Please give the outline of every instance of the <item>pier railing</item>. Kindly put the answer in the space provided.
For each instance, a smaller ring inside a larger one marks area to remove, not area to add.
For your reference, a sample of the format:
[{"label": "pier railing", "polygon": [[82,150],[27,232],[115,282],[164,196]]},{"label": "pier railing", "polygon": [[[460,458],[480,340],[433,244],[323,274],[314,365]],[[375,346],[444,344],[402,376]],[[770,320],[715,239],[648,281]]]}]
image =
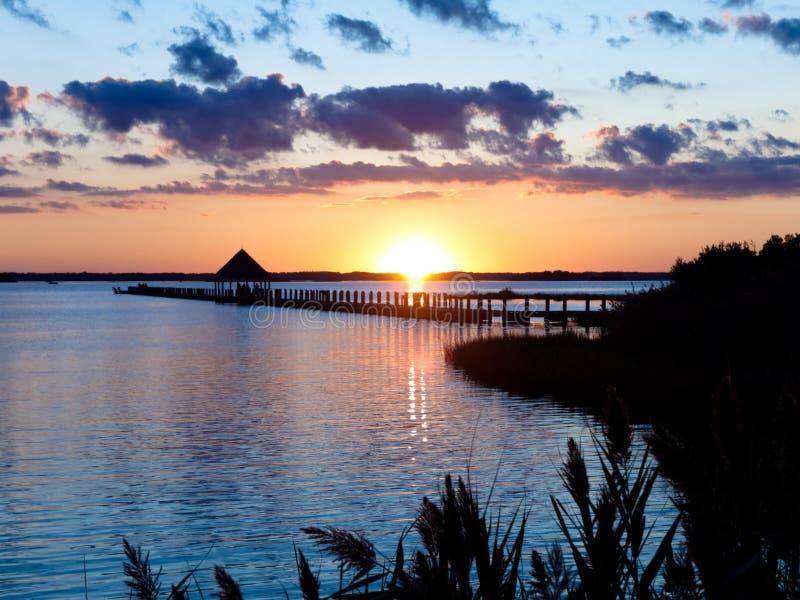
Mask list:
[{"label": "pier railing", "polygon": [[141,284],[123,289],[114,289],[117,293],[147,296],[198,300],[249,305],[260,304],[277,307],[345,312],[390,317],[420,319],[464,325],[529,325],[534,318],[544,318],[545,325],[556,324],[565,325],[571,321],[587,326],[602,324],[614,303],[623,302],[626,297],[600,294],[554,293],[517,293],[509,291],[461,294],[437,292],[416,292],[282,288],[262,289],[243,286],[239,289],[217,290],[210,288],[164,287]]}]

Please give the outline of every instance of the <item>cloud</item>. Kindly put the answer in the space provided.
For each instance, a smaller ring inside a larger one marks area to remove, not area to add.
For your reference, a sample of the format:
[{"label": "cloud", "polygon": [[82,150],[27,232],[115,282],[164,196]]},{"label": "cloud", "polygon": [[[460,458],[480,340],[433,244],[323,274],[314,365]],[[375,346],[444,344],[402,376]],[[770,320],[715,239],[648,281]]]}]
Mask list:
[{"label": "cloud", "polygon": [[312,51],[299,48],[294,48],[290,55],[290,59],[299,64],[303,64],[317,68],[321,70],[326,70],[322,59],[319,55]]},{"label": "cloud", "polygon": [[786,150],[800,151],[800,143],[788,139],[780,136],[776,136],[768,132],[764,132],[761,138],[755,138],[750,141],[753,152],[756,156],[782,156]]},{"label": "cloud", "polygon": [[65,192],[75,192],[84,193],[92,191],[97,191],[103,189],[96,186],[92,186],[79,182],[70,182],[62,180],[59,181],[51,179],[47,179],[47,189]]},{"label": "cloud", "polygon": [[18,19],[27,21],[45,29],[51,29],[51,24],[41,11],[29,6],[27,0],[0,0],[0,7],[6,10],[12,16]]},{"label": "cloud", "polygon": [[668,11],[662,10],[649,11],[644,14],[642,18],[648,25],[656,34],[685,38],[692,32],[693,26],[691,22],[681,17],[677,17]]},{"label": "cloud", "polygon": [[0,204],[0,214],[28,214],[41,212],[40,209],[27,205],[4,205]]},{"label": "cloud", "polygon": [[484,33],[514,29],[518,27],[514,24],[501,21],[497,13],[491,8],[489,0],[400,0],[415,14],[419,16],[430,16],[446,24],[454,24],[464,28]]},{"label": "cloud", "polygon": [[109,208],[121,210],[127,210],[158,209],[165,210],[167,207],[167,203],[162,201],[126,199],[110,199],[101,201],[97,200],[91,202],[92,205],[103,208]]},{"label": "cloud", "polygon": [[378,195],[364,196],[357,199],[358,202],[372,202],[376,201],[380,202],[393,201],[403,201],[429,199],[440,199],[445,197],[444,193],[434,190],[419,190],[417,191],[411,191],[390,195]]},{"label": "cloud", "polygon": [[11,168],[12,162],[9,158],[5,157],[0,157],[0,177],[7,176],[16,175],[20,173],[16,170]]},{"label": "cloud", "polygon": [[65,159],[71,159],[72,156],[56,150],[55,151],[47,150],[43,151],[30,153],[27,158],[32,164],[42,167],[49,168],[57,168],[63,165]]},{"label": "cloud", "polygon": [[34,197],[39,195],[37,188],[26,188],[15,186],[8,186],[0,185],[0,198],[21,198]]},{"label": "cloud", "polygon": [[130,57],[137,53],[140,48],[139,42],[135,42],[130,44],[122,46],[118,46],[117,49],[120,53]]},{"label": "cloud", "polygon": [[47,201],[42,201],[38,203],[41,208],[46,208],[58,211],[75,210],[79,210],[78,205],[72,202],[68,201],[62,201],[51,200]]},{"label": "cloud", "polygon": [[200,4],[195,5],[197,19],[201,24],[206,33],[218,41],[232,46],[236,45],[236,37],[231,26],[217,14],[209,10],[204,6]]},{"label": "cloud", "polygon": [[169,164],[165,158],[157,155],[152,157],[141,154],[133,153],[129,153],[122,156],[105,156],[103,160],[119,165],[126,165],[144,167],[148,168],[162,166]]},{"label": "cloud", "polygon": [[594,14],[590,14],[585,16],[590,20],[590,34],[594,34],[600,29],[601,19],[600,15]]},{"label": "cloud", "polygon": [[724,119],[707,120],[699,119],[688,119],[688,122],[695,126],[696,128],[704,130],[708,134],[708,138],[714,140],[718,141],[723,139],[722,134],[724,133],[729,134],[738,132],[742,129],[750,129],[751,123],[746,119],[737,119],[731,115]]},{"label": "cloud", "polygon": [[715,35],[722,35],[728,31],[728,25],[723,22],[719,22],[707,17],[698,22],[698,29],[708,34]]},{"label": "cloud", "polygon": [[227,57],[220,53],[211,45],[206,37],[196,36],[182,44],[173,44],[167,49],[175,58],[175,62],[171,68],[174,73],[197,79],[205,83],[214,84],[225,83],[236,79],[241,75],[236,59],[232,56]]},{"label": "cloud", "polygon": [[37,213],[42,211],[34,207],[29,206],[13,205],[6,205],[0,204],[0,214],[20,214]]},{"label": "cloud", "polygon": [[337,33],[343,41],[352,43],[363,52],[372,53],[383,53],[393,50],[393,41],[383,35],[378,25],[370,21],[350,18],[340,14],[328,14],[326,20],[327,28],[331,31]]},{"label": "cloud", "polygon": [[680,91],[687,90],[697,86],[702,86],[706,84],[693,84],[681,82],[675,82],[661,78],[648,71],[641,73],[636,73],[629,70],[622,77],[611,79],[611,87],[619,90],[624,93],[628,93],[633,89],[640,86],[648,86],[665,87]]},{"label": "cloud", "polygon": [[770,118],[777,121],[782,122],[787,122],[793,120],[789,112],[783,109],[774,109],[770,114]]},{"label": "cloud", "polygon": [[285,4],[281,10],[268,11],[261,7],[256,7],[260,14],[262,22],[253,30],[253,36],[258,40],[266,42],[270,42],[279,36],[284,36],[289,37],[298,24],[287,14]]},{"label": "cloud", "polygon": [[291,150],[294,135],[299,131],[298,115],[294,106],[296,101],[306,96],[301,86],[286,86],[281,75],[274,74],[265,78],[245,77],[221,90],[210,88],[199,91],[196,87],[171,81],[144,80],[140,81],[107,78],[94,82],[71,82],[65,85],[60,101],[72,108],[90,126],[104,131],[112,136],[127,133],[136,125],[155,124],[162,138],[174,143],[186,156],[216,163],[231,164],[264,157],[267,152]]},{"label": "cloud", "polygon": [[800,18],[782,18],[775,21],[765,12],[760,15],[750,15],[737,18],[736,23],[739,32],[743,34],[765,36],[771,39],[782,50],[790,54],[800,55]]},{"label": "cloud", "polygon": [[599,193],[604,192],[622,195],[639,195],[651,193],[661,193],[680,198],[702,198],[719,199],[765,195],[795,197],[800,191],[800,155],[777,157],[760,157],[744,155],[730,157],[717,154],[710,160],[694,160],[661,165],[639,164],[618,168],[583,166],[570,166],[555,171],[539,173],[539,182],[534,183],[534,191],[541,192],[572,194]]},{"label": "cloud", "polygon": [[[162,138],[185,156],[219,164],[234,165],[261,158],[272,152],[292,150],[295,136],[309,132],[322,133],[341,145],[388,150],[413,150],[424,145],[445,149],[465,149],[476,142],[496,153],[512,152],[531,160],[549,138],[537,138],[532,146],[529,137],[533,128],[550,128],[567,115],[578,113],[574,107],[555,102],[552,92],[509,81],[496,81],[485,87],[445,88],[440,84],[412,84],[358,89],[346,88],[335,94],[307,97],[301,86],[286,86],[278,74],[263,79],[246,77],[221,89],[208,88],[202,91],[193,86],[167,81],[130,81],[107,78],[93,83],[70,82],[57,100],[73,109],[92,128],[101,130],[113,137],[128,133],[136,126],[154,124]],[[554,160],[561,146],[559,141],[542,159]]]},{"label": "cloud", "polygon": [[598,155],[611,162],[622,165],[632,165],[636,157],[651,164],[660,166],[666,164],[673,155],[686,148],[695,139],[696,135],[690,127],[684,125],[674,128],[664,124],[657,127],[651,124],[647,124],[628,128],[623,134],[617,126],[605,127],[591,133],[598,141]]},{"label": "cloud", "polygon": [[75,145],[83,147],[89,143],[90,139],[88,135],[84,134],[64,134],[52,129],[37,127],[38,128],[27,129],[22,131],[22,136],[27,143],[41,142],[52,147],[66,147]]},{"label": "cloud", "polygon": [[623,35],[615,38],[607,38],[606,43],[610,48],[618,49],[623,47],[633,41],[632,39],[628,37]]},{"label": "cloud", "polygon": [[506,135],[525,136],[533,125],[552,126],[565,115],[577,113],[573,107],[558,104],[553,101],[553,94],[546,90],[533,90],[523,83],[497,81],[484,88],[445,88],[440,84],[412,84],[344,90],[336,94],[314,99],[311,111],[312,127],[330,136],[340,144],[387,150],[413,150],[418,147],[418,136],[432,136],[440,148],[461,149],[468,147],[470,140],[470,124],[474,115],[479,114],[495,117]]},{"label": "cloud", "polygon": [[0,80],[0,125],[9,126],[16,115],[21,115],[25,118],[29,118],[29,114],[27,110],[27,105],[30,99],[30,95],[29,88],[24,86],[15,86],[9,85],[5,80]]},{"label": "cloud", "polygon": [[754,2],[754,0],[716,0],[716,3],[720,4],[721,7],[727,9],[738,9],[745,8],[752,5]]},{"label": "cloud", "polygon": [[116,19],[122,22],[134,25],[135,21],[129,10],[123,10],[118,11]]}]

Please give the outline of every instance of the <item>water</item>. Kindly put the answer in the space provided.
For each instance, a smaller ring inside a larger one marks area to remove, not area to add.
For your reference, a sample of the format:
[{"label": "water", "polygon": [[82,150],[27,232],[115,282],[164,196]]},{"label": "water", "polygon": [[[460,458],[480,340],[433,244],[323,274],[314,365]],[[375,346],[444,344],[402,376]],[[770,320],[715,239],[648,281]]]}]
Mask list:
[{"label": "water", "polygon": [[[443,347],[476,334],[476,329],[357,316],[345,320],[308,322],[301,311],[281,310],[255,327],[249,308],[183,300],[113,295],[107,283],[0,284],[0,598],[76,598],[84,596],[84,564],[90,598],[126,598],[121,569],[123,536],[151,551],[155,565],[164,565],[166,586],[209,552],[196,577],[210,598],[212,564],[226,565],[250,598],[297,596],[292,543],[297,543],[326,576],[330,565],[301,534],[300,527],[334,525],[363,531],[384,553],[392,554],[400,531],[409,524],[423,495],[435,495],[443,473],[464,474],[471,455],[471,475],[484,492],[499,469],[496,499],[510,512],[522,499],[533,508],[527,538],[538,545],[557,537],[548,495],[562,493],[556,471],[569,436],[588,440],[591,417],[546,400],[527,400],[472,385],[443,362]],[[482,289],[566,290],[561,283],[490,283]],[[331,284],[349,289],[404,290],[402,283]],[[630,283],[585,283],[581,290],[630,290]],[[430,291],[447,291],[447,283],[437,283]]]}]

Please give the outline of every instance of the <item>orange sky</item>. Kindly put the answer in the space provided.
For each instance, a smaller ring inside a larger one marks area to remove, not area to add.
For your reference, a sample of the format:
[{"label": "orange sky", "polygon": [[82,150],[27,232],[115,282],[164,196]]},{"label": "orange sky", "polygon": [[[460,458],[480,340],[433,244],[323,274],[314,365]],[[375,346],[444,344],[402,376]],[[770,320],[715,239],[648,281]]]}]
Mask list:
[{"label": "orange sky", "polygon": [[773,233],[786,233],[800,229],[800,220],[789,198],[689,201],[657,196],[622,198],[602,195],[526,196],[526,188],[515,183],[489,187],[442,189],[442,198],[399,200],[358,200],[366,196],[388,196],[408,191],[408,186],[357,186],[339,189],[333,196],[274,198],[200,196],[170,197],[166,208],[109,211],[101,209],[4,216],[0,248],[0,271],[160,271],[213,272],[242,245],[271,271],[320,270],[380,270],[382,256],[399,240],[409,237],[428,237],[453,258],[459,271],[607,270],[667,270],[677,256],[692,257],[704,245],[722,240],[745,240],[760,243]]}]

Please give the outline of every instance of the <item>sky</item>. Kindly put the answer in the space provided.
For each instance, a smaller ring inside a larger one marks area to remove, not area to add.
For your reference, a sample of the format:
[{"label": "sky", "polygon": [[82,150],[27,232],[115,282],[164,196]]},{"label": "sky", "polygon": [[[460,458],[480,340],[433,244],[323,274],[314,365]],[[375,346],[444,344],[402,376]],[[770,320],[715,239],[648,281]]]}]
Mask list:
[{"label": "sky", "polygon": [[296,0],[244,2],[122,0],[0,0],[0,267],[0,271],[214,271],[242,246],[269,270],[379,270],[398,249],[414,245],[433,271],[445,267],[466,271],[607,270],[667,270],[677,257],[691,258],[705,245],[725,240],[761,243],[770,235],[800,232],[800,4],[743,0],[564,2],[493,0]]}]

